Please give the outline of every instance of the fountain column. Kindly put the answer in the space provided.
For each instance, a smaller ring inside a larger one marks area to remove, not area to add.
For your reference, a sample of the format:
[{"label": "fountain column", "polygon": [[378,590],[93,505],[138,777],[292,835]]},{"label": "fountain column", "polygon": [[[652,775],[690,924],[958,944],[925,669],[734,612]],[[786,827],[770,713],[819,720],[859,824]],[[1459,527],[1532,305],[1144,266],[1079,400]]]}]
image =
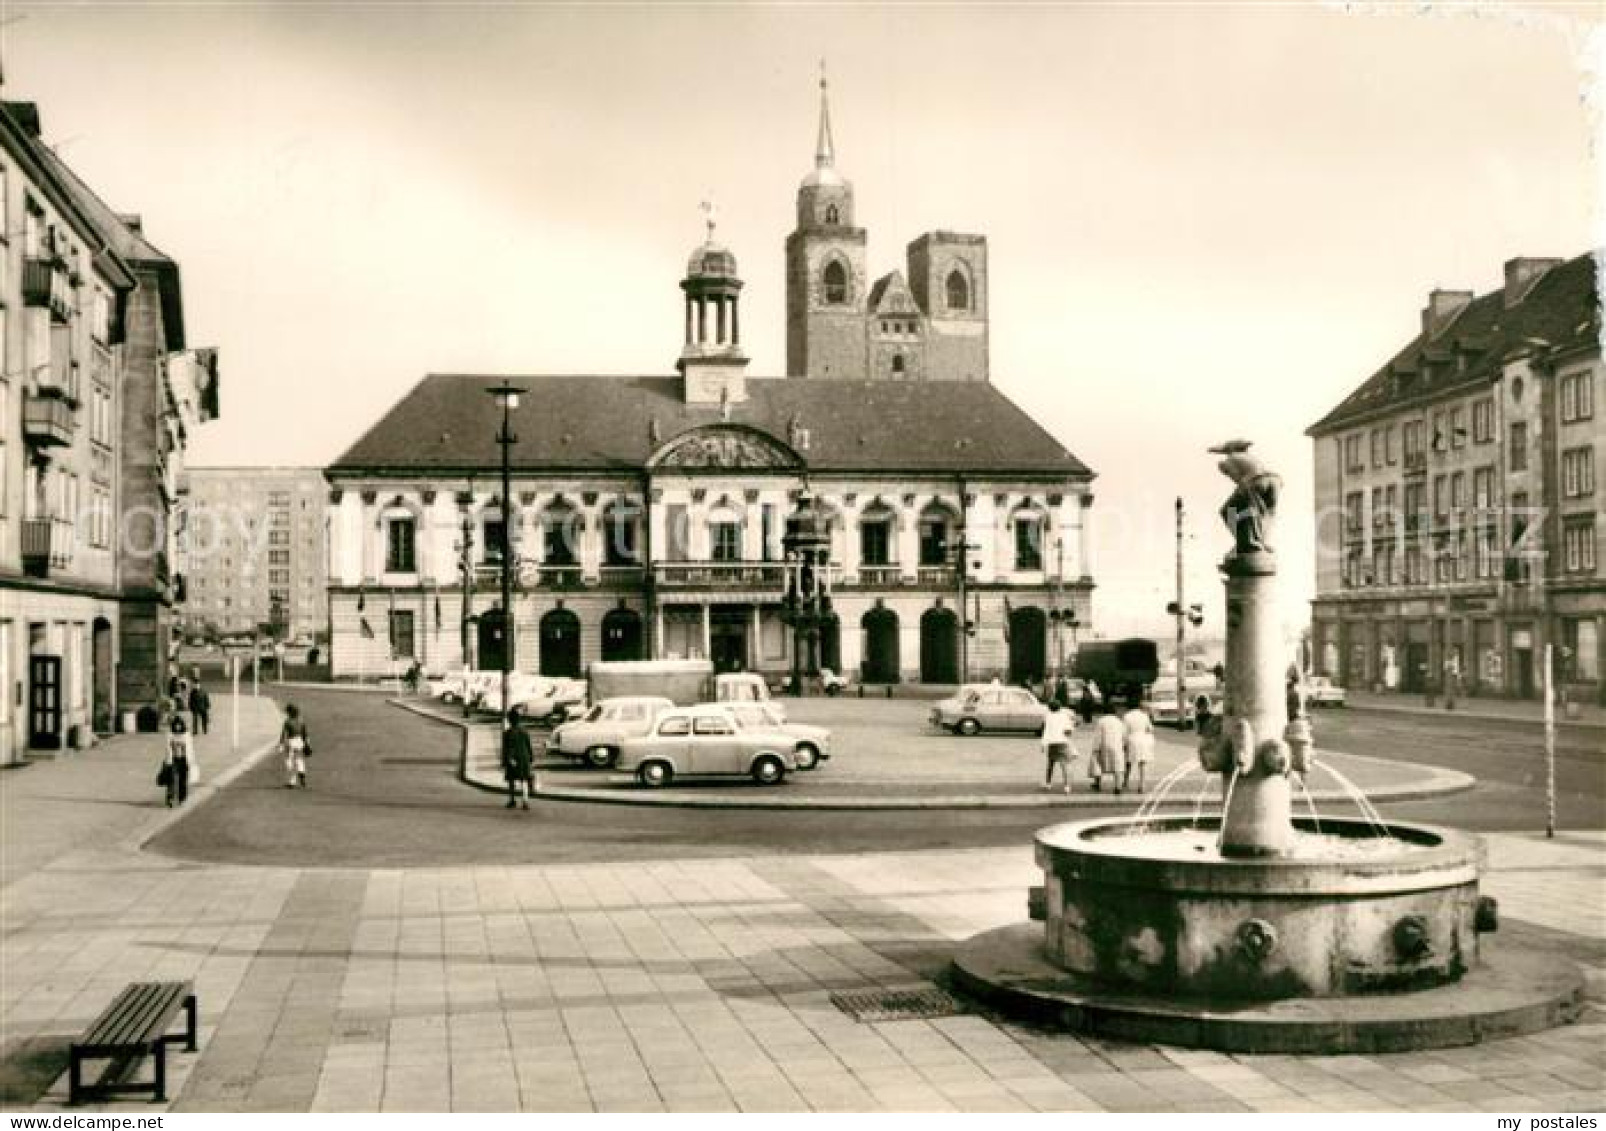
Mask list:
[{"label": "fountain column", "polygon": [[1218,466],[1236,485],[1220,513],[1236,544],[1221,565],[1226,587],[1226,691],[1223,718],[1200,737],[1200,761],[1206,770],[1224,774],[1226,802],[1222,819],[1220,849],[1227,856],[1279,856],[1289,853],[1293,840],[1291,770],[1304,771],[1309,751],[1308,723],[1302,718],[1289,720],[1277,602],[1277,561],[1270,540],[1282,480],[1247,453],[1248,443],[1239,441],[1211,449],[1226,456]]},{"label": "fountain column", "polygon": [[1222,563],[1226,589],[1226,694],[1221,739],[1237,744],[1222,752],[1232,756],[1219,769],[1230,776],[1230,795],[1222,819],[1220,847],[1224,855],[1283,855],[1290,849],[1292,838],[1292,792],[1287,770],[1288,748],[1278,739],[1287,723],[1276,592],[1276,561],[1273,553],[1232,554]]}]

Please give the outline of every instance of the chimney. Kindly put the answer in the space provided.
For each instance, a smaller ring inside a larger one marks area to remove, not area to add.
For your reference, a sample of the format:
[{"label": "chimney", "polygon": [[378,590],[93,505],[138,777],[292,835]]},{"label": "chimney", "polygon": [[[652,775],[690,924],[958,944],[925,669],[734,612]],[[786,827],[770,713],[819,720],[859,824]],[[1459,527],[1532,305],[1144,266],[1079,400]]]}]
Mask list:
[{"label": "chimney", "polygon": [[1503,300],[1503,308],[1510,309],[1524,300],[1542,276],[1551,269],[1562,264],[1563,260],[1554,258],[1529,258],[1517,257],[1505,263],[1505,286]]},{"label": "chimney", "polygon": [[1422,335],[1429,340],[1437,338],[1471,302],[1474,296],[1471,291],[1450,291],[1435,289],[1429,294],[1428,305],[1422,310]]}]

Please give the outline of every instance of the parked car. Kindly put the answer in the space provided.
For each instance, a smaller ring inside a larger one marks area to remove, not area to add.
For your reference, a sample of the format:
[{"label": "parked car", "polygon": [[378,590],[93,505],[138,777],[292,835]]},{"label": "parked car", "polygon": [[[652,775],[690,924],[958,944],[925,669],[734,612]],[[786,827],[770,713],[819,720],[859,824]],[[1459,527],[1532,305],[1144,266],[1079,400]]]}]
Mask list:
[{"label": "parked car", "polygon": [[658,696],[625,696],[603,700],[593,705],[577,719],[562,723],[551,733],[547,750],[565,757],[581,759],[598,768],[612,767],[617,762],[623,741],[646,734],[659,714],[675,706],[670,699]]},{"label": "parked car", "polygon": [[1324,706],[1343,707],[1347,706],[1347,694],[1344,688],[1333,683],[1330,677],[1315,675],[1306,678],[1305,689],[1310,707],[1320,707]]},{"label": "parked car", "polygon": [[797,768],[793,737],[779,731],[743,730],[723,705],[710,704],[661,712],[647,735],[624,740],[617,767],[634,774],[640,784],[651,789],[666,786],[677,777],[703,775],[748,775],[761,784],[774,785],[783,782],[788,770]]},{"label": "parked car", "polygon": [[737,721],[744,730],[760,730],[779,731],[794,738],[797,770],[811,770],[817,768],[820,762],[830,758],[830,731],[826,728],[808,724],[787,722],[779,705],[773,702],[726,702],[723,706]]},{"label": "parked car", "polygon": [[931,725],[970,737],[984,730],[1040,733],[1047,708],[1027,689],[991,684],[969,684],[961,686],[953,697],[939,701],[933,707],[929,718]]},{"label": "parked car", "polygon": [[1149,710],[1154,723],[1189,728],[1204,710],[1220,714],[1222,689],[1213,667],[1196,658],[1191,657],[1185,660],[1182,679],[1183,695],[1183,714],[1179,718],[1178,711],[1176,666],[1174,659],[1166,662],[1149,690]]},{"label": "parked car", "polygon": [[[571,709],[583,705],[587,696],[586,681],[560,677],[548,677],[524,673],[513,673],[510,682],[510,699],[527,720],[560,723]],[[499,714],[503,708],[499,676],[482,690],[473,704],[477,710]]]},{"label": "parked car", "polygon": [[493,683],[500,680],[500,672],[472,670],[465,670],[450,673],[429,682],[429,692],[433,697],[442,699],[445,703],[473,702],[476,697]]}]

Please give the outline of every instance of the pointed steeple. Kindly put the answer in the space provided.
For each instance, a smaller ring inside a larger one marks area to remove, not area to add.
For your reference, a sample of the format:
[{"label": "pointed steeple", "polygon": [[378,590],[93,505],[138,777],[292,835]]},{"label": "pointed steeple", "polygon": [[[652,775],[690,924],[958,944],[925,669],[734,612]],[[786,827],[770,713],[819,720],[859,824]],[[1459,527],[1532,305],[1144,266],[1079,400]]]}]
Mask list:
[{"label": "pointed steeple", "polygon": [[831,168],[834,164],[834,147],[831,133],[828,98],[828,84],[825,72],[825,63],[822,58],[820,80],[820,105],[819,128],[815,161],[817,169]]}]

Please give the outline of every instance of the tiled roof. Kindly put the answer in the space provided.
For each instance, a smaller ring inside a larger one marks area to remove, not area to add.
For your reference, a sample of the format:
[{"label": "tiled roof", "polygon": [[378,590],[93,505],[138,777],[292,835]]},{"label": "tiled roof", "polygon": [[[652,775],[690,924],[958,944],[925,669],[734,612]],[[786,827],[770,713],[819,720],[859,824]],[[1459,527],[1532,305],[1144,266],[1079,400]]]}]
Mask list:
[{"label": "tiled roof", "polygon": [[[1091,479],[1092,471],[989,383],[748,378],[747,401],[730,405],[730,423],[758,428],[785,444],[795,429],[807,430],[809,444],[802,454],[812,471],[1049,475]],[[722,421],[719,406],[685,404],[680,377],[582,376],[510,376],[527,390],[515,415],[512,465],[519,470],[596,472],[641,470],[653,452],[682,432]],[[494,439],[501,415],[487,389],[503,379],[502,375],[433,375],[426,377],[331,466],[330,473],[431,473],[487,471],[500,467],[500,453]]]},{"label": "tiled roof", "polygon": [[1599,345],[1601,329],[1598,267],[1594,253],[1587,253],[1548,270],[1516,305],[1507,310],[1504,289],[1476,298],[1433,339],[1419,335],[1328,414],[1306,431],[1313,436],[1328,433],[1379,413],[1431,401],[1455,390],[1478,386],[1498,377],[1504,358],[1517,349],[1530,347],[1534,342],[1547,343],[1557,352]]}]

